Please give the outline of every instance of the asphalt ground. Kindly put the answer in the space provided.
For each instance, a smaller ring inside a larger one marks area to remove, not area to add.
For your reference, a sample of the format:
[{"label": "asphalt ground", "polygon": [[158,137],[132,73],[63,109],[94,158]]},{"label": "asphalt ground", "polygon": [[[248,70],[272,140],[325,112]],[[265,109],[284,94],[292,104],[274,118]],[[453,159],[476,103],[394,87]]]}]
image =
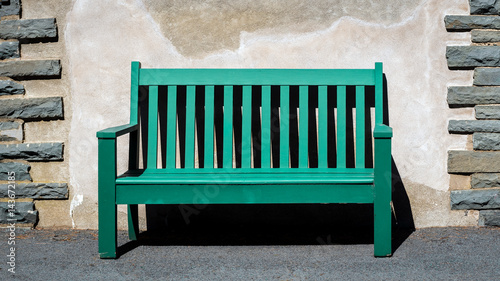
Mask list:
[{"label": "asphalt ground", "polygon": [[118,240],[120,257],[115,260],[101,260],[98,256],[97,230],[40,229],[15,229],[15,273],[10,272],[9,257],[12,245],[8,244],[10,233],[9,229],[1,229],[0,252],[0,280],[500,280],[500,228],[426,228],[397,234],[394,255],[389,258],[373,258],[373,244],[363,237],[349,241],[334,234],[316,236],[314,240],[293,240],[294,234],[284,238],[281,244],[265,236],[254,239],[241,240],[237,238],[248,234],[236,231],[228,234],[206,232],[207,239],[198,242],[200,237],[205,237],[199,230],[157,235],[144,233],[136,243],[129,241],[124,231],[119,232]]}]

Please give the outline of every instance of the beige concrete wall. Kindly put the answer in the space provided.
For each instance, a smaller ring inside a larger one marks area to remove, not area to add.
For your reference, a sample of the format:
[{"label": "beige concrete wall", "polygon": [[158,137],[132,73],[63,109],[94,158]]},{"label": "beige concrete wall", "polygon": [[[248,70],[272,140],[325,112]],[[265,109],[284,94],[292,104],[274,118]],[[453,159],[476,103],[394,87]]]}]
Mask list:
[{"label": "beige concrete wall", "polygon": [[[144,67],[168,67],[179,68],[202,67],[255,68],[372,68],[375,61],[384,61],[384,71],[388,80],[390,123],[394,129],[393,156],[409,197],[415,221],[417,227],[457,225],[477,225],[477,212],[449,211],[449,189],[469,184],[466,177],[450,177],[446,171],[447,150],[452,149],[464,149],[468,144],[467,137],[447,134],[448,119],[472,119],[471,109],[449,109],[446,101],[447,85],[471,85],[472,75],[470,71],[451,71],[447,68],[445,56],[446,45],[467,45],[471,41],[467,33],[447,33],[443,21],[445,14],[468,14],[468,0],[404,0],[389,2],[382,0],[355,0],[310,1],[300,0],[219,1],[101,0],[43,0],[23,0],[24,18],[57,17],[60,40],[54,46],[55,54],[46,53],[63,59],[63,80],[47,86],[43,80],[26,86],[28,93],[31,87],[46,88],[38,93],[43,96],[53,90],[65,96],[65,120],[57,123],[35,125],[40,129],[53,129],[48,138],[66,141],[65,161],[61,164],[51,164],[56,172],[68,180],[71,188],[69,202],[49,202],[40,207],[40,225],[71,225],[77,228],[97,228],[97,148],[96,131],[111,126],[125,124],[129,117],[129,105],[130,61],[139,60]],[[49,51],[23,46],[23,56]],[[46,172],[43,167],[34,167],[34,177]],[[120,221],[124,222],[125,216],[121,208]],[[122,160],[121,171],[126,166]]]}]

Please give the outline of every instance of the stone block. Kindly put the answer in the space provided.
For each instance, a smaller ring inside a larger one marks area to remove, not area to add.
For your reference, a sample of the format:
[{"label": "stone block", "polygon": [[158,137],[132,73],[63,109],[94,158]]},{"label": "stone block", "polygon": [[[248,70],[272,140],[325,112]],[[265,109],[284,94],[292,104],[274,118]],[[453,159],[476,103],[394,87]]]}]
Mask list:
[{"label": "stone block", "polygon": [[500,173],[476,173],[471,175],[471,186],[473,189],[478,188],[485,188],[500,187]]},{"label": "stone block", "polygon": [[494,105],[478,105],[476,106],[475,107],[475,115],[476,119],[500,119],[500,106]]},{"label": "stone block", "polygon": [[2,17],[12,15],[20,15],[20,0],[9,0],[8,2],[4,2],[0,3],[0,17]]},{"label": "stone block", "polygon": [[448,90],[447,101],[450,106],[473,106],[477,104],[495,104],[500,103],[500,87],[462,87],[458,86],[456,87],[449,87]]},{"label": "stone block", "polygon": [[446,29],[450,31],[469,31],[473,29],[500,29],[500,17],[496,16],[477,16],[455,15],[447,15],[444,20]]},{"label": "stone block", "polygon": [[474,133],[473,136],[473,148],[476,150],[500,150],[500,134],[496,133]]},{"label": "stone block", "polygon": [[500,120],[450,120],[448,126],[448,130],[450,133],[469,134],[477,132],[500,133]]},{"label": "stone block", "polygon": [[25,93],[24,87],[22,84],[9,80],[0,80],[0,96],[5,95],[21,95]]},{"label": "stone block", "polygon": [[23,123],[18,121],[0,121],[0,141],[22,141],[23,139]]},{"label": "stone block", "polygon": [[479,86],[496,86],[500,85],[500,69],[498,68],[476,68],[474,71],[474,77],[473,84]]},{"label": "stone block", "polygon": [[0,202],[0,224],[14,223],[29,223],[33,224],[37,222],[38,216],[38,211],[35,210],[33,202],[16,202],[12,212],[11,204],[7,202]]},{"label": "stone block", "polygon": [[35,19],[13,20],[5,20],[0,22],[0,39],[32,39],[57,38],[57,28],[55,18],[47,18],[45,19]]},{"label": "stone block", "polygon": [[500,42],[500,31],[480,30],[472,30],[471,33],[471,39],[473,43],[485,43]]},{"label": "stone block", "polygon": [[1,60],[5,59],[18,58],[20,57],[19,48],[19,42],[3,42],[1,43],[0,44],[0,58]]},{"label": "stone block", "polygon": [[500,189],[488,189],[486,190],[455,190],[450,192],[451,209],[456,210],[478,210],[493,209],[500,208]]},{"label": "stone block", "polygon": [[[16,198],[21,198],[44,199],[68,199],[68,187],[66,183],[15,183],[15,194]],[[0,198],[9,198],[8,189],[9,184],[0,184]]]},{"label": "stone block", "polygon": [[59,119],[63,118],[63,105],[61,97],[47,97],[43,98],[17,99],[3,99],[0,109],[0,118],[6,118],[30,120],[44,120]]},{"label": "stone block", "polygon": [[470,174],[475,173],[500,173],[500,151],[460,151],[452,150],[448,152],[448,173]]},{"label": "stone block", "polygon": [[479,220],[478,222],[480,226],[491,226],[500,227],[500,210],[483,210],[479,212]]},{"label": "stone block", "polygon": [[15,61],[8,61],[0,62],[0,76],[22,78],[27,79],[31,78],[46,77],[58,77],[61,73],[61,66],[59,60],[19,60]]},{"label": "stone block", "polygon": [[16,159],[32,161],[59,161],[63,160],[63,143],[23,143],[21,144],[0,144],[0,160],[5,159]]},{"label": "stone block", "polygon": [[458,68],[488,67],[493,67],[500,66],[500,46],[447,46],[446,51],[446,56],[449,68],[453,69]]},{"label": "stone block", "polygon": [[0,180],[3,181],[8,181],[9,179],[9,173],[14,172],[13,176],[15,181],[31,181],[32,179],[29,173],[31,166],[28,164],[17,162],[2,162],[4,163],[0,163]]},{"label": "stone block", "polygon": [[498,0],[471,0],[469,1],[470,7],[470,12],[471,14],[480,15],[498,15],[500,10],[500,1]]}]

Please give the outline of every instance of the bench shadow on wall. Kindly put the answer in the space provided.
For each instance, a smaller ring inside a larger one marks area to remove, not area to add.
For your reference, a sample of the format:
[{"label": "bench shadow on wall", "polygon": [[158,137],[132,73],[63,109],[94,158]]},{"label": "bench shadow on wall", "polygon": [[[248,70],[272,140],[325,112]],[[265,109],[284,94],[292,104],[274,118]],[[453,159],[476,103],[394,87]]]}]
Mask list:
[{"label": "bench shadow on wall", "polygon": [[[141,245],[310,245],[333,244],[373,244],[373,204],[221,204],[219,205],[146,205],[147,230],[141,234],[138,242],[130,242],[120,247],[122,251]],[[393,252],[414,231],[414,223],[408,197],[396,165],[393,159]],[[318,167],[317,129],[315,109],[318,109],[317,88],[311,87],[309,107],[309,167]],[[261,154],[259,149],[260,137],[260,96],[259,87],[254,87],[252,95],[252,130],[254,167],[260,168]],[[236,167],[241,167],[241,128],[242,124],[241,109],[242,100],[241,87],[234,87],[233,118]],[[273,167],[279,167],[279,88],[272,87],[271,116],[273,131],[271,137]],[[366,145],[366,161],[368,169],[373,167],[371,128],[373,121],[370,112],[374,105],[374,89],[367,87],[365,101],[371,106],[365,111]],[[223,96],[222,87],[215,86],[215,128],[216,150],[222,153]],[[159,116],[161,165],[165,166],[166,156],[164,152],[166,147],[165,138],[161,137],[166,135],[166,88],[159,87]],[[290,115],[290,161],[292,167],[298,167],[298,120],[296,115]],[[186,90],[179,86],[177,101],[178,123],[178,139],[185,140]],[[140,121],[143,131],[147,132],[148,116],[147,112],[148,92],[145,88],[140,90]],[[204,87],[196,88],[196,124],[204,124]],[[347,126],[347,167],[354,167],[354,155],[355,151],[353,126]],[[196,126],[199,168],[203,168],[204,158],[204,126]],[[353,125],[355,102],[354,87],[347,87],[347,123]],[[297,112],[298,104],[298,87],[290,87],[290,112]],[[336,92],[329,100],[329,120],[335,120]],[[328,154],[329,167],[336,167],[336,149],[329,149]],[[335,148],[336,143],[333,125],[329,124],[328,143]],[[384,123],[388,124],[387,97],[386,79],[384,75],[384,88],[385,102]],[[184,167],[185,144],[179,141],[180,166]],[[141,150],[147,151],[147,134],[141,134]],[[222,154],[217,152],[216,159],[217,163],[222,163]],[[146,153],[142,153],[142,162],[146,163]]]}]

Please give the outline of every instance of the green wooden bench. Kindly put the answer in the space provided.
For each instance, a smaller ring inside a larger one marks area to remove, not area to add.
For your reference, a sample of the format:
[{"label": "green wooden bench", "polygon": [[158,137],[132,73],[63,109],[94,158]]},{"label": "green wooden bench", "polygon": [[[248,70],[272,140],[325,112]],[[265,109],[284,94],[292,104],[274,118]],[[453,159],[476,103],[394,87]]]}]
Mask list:
[{"label": "green wooden bench", "polygon": [[[98,145],[99,252],[101,258],[117,258],[117,204],[128,205],[129,238],[137,240],[138,230],[137,204],[193,204],[197,193],[211,187],[213,195],[202,204],[281,204],[304,203],[374,203],[374,256],[391,256],[391,147],[392,129],[383,123],[384,104],[382,63],[376,63],[374,69],[141,69],[139,62],[132,62],[130,124],[97,131]],[[130,135],[128,172],[117,176],[117,138],[126,134]],[[310,145],[317,146],[317,166],[311,167]],[[317,114],[310,108],[312,96],[317,100]],[[147,145],[147,149],[138,149],[142,133]],[[290,120],[296,120],[295,135],[290,134],[292,128]],[[299,158],[294,165],[290,160],[293,153]],[[355,150],[354,156],[347,148],[351,142]],[[237,104],[233,98],[239,95],[241,101]],[[374,121],[367,122],[373,114],[368,107],[374,112]],[[146,91],[146,100],[138,94]],[[140,152],[146,160],[140,163]],[[143,120],[138,115],[147,111]],[[236,154],[240,163],[235,164]]]}]

